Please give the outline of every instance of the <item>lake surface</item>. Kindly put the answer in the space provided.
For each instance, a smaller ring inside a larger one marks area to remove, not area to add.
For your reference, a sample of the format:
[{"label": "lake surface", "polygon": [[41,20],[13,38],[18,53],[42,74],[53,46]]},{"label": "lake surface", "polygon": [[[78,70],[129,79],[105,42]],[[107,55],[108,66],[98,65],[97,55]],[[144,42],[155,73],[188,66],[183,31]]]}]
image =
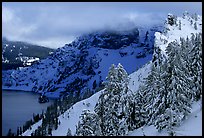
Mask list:
[{"label": "lake surface", "polygon": [[24,125],[26,121],[30,120],[33,116],[33,113],[37,114],[38,113],[42,113],[42,110],[46,111],[47,106],[51,105],[54,101],[55,100],[49,100],[49,102],[48,103],[44,103],[42,104],[38,103],[39,94],[33,93],[34,92],[15,91],[2,90],[2,134],[3,136],[7,135],[9,128],[11,128],[13,133],[14,131],[16,134],[17,127],[22,126]]}]

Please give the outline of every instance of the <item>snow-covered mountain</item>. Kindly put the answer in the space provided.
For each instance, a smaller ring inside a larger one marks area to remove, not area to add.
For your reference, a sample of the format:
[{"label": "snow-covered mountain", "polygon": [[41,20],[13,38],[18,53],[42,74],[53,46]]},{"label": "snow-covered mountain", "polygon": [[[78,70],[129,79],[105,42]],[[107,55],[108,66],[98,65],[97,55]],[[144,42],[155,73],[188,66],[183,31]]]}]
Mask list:
[{"label": "snow-covered mountain", "polygon": [[40,59],[45,59],[48,55],[54,51],[54,49],[49,48],[36,45],[20,41],[11,41],[5,38],[2,38],[2,69],[8,70],[11,69],[15,69],[19,67],[23,67],[31,65],[35,61],[42,60]]},{"label": "snow-covered mountain", "polygon": [[168,44],[173,41],[178,41],[180,44],[180,38],[191,38],[192,34],[201,33],[202,33],[202,16],[198,15],[195,17],[191,15],[187,12],[185,12],[182,17],[176,17],[175,15],[169,14],[168,13],[168,18],[167,18],[165,23],[164,30],[161,34],[161,32],[156,32],[155,35],[155,46],[161,47],[160,48],[166,56],[165,51]]},{"label": "snow-covered mountain", "polygon": [[[60,122],[61,122],[57,130],[53,130],[52,135],[55,136],[66,136],[67,132],[67,129],[70,128],[72,133],[72,135],[74,135],[76,131],[76,125],[77,125],[83,110],[86,109],[91,110],[89,111],[94,112],[94,108],[97,102],[100,95],[103,91],[104,90],[101,90],[90,97],[75,104],[68,110],[63,114],[58,117]],[[135,72],[129,75],[130,79],[129,88],[133,91],[137,90],[139,87],[143,82],[143,78],[147,77],[147,76],[151,69],[151,62],[149,62]],[[40,121],[33,125],[30,130],[25,131],[22,135],[23,136],[30,136],[32,132],[36,129],[42,124],[42,120],[40,120]]]},{"label": "snow-covered mountain", "polygon": [[[167,22],[165,25],[164,32],[161,33],[157,32],[155,34],[155,46],[161,48],[164,58],[166,57],[165,51],[166,51],[167,44],[173,41],[177,41],[180,42],[180,37],[191,37],[191,34],[202,33],[202,16],[196,16],[199,18],[193,18],[189,15],[186,12],[183,17],[179,17],[175,18],[176,17],[170,14],[168,16]],[[100,95],[104,90],[101,90],[89,98],[79,102],[75,104],[64,113],[59,116],[60,123],[57,129],[52,131],[52,136],[66,136],[69,128],[73,136],[76,132],[76,126],[80,120],[80,116],[83,110],[87,109],[93,112],[96,104]],[[179,136],[202,136],[202,104],[201,100],[193,103],[191,112],[186,119],[182,122],[180,126],[174,128],[174,132]],[[146,78],[151,71],[152,65],[157,61],[156,52],[156,47],[153,55],[154,55],[153,59],[142,67],[133,73],[129,75],[130,79],[128,87],[129,87],[131,91],[136,92],[140,88],[138,87],[144,83],[144,78]],[[136,129],[128,133],[128,135],[133,136],[150,136],[154,135],[159,136],[163,135],[166,136],[170,134],[165,130],[160,132],[156,129],[154,125],[146,126]],[[43,123],[41,119],[40,121],[33,125],[30,130],[25,131],[22,135],[27,136],[31,135],[37,127]]]},{"label": "snow-covered mountain", "polygon": [[157,31],[161,31],[162,27],[160,26],[156,26],[149,28],[135,28],[130,30],[116,31],[110,30],[112,31],[99,31],[83,35],[77,38],[76,40],[69,44],[67,44],[63,47],[58,49],[52,54],[45,59],[38,62],[30,67],[24,68],[20,70],[12,71],[3,73],[3,88],[8,89],[14,89],[21,90],[34,91],[40,93],[44,93],[49,97],[58,97],[65,93],[74,94],[78,94],[82,96],[88,91],[94,89],[90,92],[98,91],[102,85],[101,85],[107,75],[108,69],[111,64],[117,64],[120,62],[126,68],[128,73],[131,73],[144,64],[152,58],[153,49],[154,45],[154,33]]},{"label": "snow-covered mountain", "polygon": [[[57,129],[52,131],[52,136],[66,136],[68,128],[71,130],[71,135],[75,135],[76,131],[76,127],[78,124],[81,115],[85,109],[89,110],[90,112],[94,112],[94,107],[95,107],[99,97],[103,90],[102,90],[88,98],[79,102],[78,102],[68,109],[65,113],[61,114],[58,118],[60,122],[60,123]],[[181,136],[201,136],[202,134],[202,105],[201,100],[193,103],[192,111],[188,118],[185,122],[183,122],[181,126],[175,128],[176,135]],[[152,62],[149,62],[146,64],[141,68],[135,72],[129,75],[130,79],[129,88],[133,91],[137,91],[140,85],[143,84],[143,79],[147,77],[149,72],[150,72],[152,64]],[[167,131],[158,132],[154,125],[150,125],[152,126],[144,126],[144,128],[139,128],[129,132],[128,135],[131,136],[145,136],[143,135],[150,136],[167,136],[169,135]],[[42,125],[42,120],[41,120],[30,127],[32,128],[27,130],[21,135],[24,136],[30,136],[38,127]]]}]

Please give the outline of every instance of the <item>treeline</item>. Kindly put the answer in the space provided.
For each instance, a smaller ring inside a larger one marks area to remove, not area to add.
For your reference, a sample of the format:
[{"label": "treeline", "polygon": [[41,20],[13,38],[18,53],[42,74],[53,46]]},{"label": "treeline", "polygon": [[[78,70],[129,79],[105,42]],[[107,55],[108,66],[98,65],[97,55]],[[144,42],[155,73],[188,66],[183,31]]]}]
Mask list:
[{"label": "treeline", "polygon": [[27,129],[31,129],[31,126],[36,123],[43,118],[43,113],[44,115],[43,111],[41,114],[35,114],[37,115],[33,114],[33,118],[25,122],[25,124],[21,127],[22,126],[18,127],[17,128],[16,133],[12,132],[12,131],[10,128],[7,134],[7,136],[18,136],[25,132]]},{"label": "treeline", "polygon": [[74,96],[70,94],[70,95],[65,96],[61,99],[55,100],[54,104],[48,107],[42,118],[42,123],[35,131],[31,133],[31,136],[52,136],[52,130],[56,130],[60,124],[58,117],[66,111],[74,104],[78,101],[80,100],[80,98],[76,96]]}]

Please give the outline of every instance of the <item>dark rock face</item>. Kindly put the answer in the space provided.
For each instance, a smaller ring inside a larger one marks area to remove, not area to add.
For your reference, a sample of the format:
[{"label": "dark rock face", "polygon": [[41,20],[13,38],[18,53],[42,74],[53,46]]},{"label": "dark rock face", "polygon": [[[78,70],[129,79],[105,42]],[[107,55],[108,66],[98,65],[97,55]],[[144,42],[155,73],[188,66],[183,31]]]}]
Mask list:
[{"label": "dark rock face", "polygon": [[[107,75],[109,67],[113,64],[117,64],[122,62],[124,67],[128,70],[128,74],[129,73],[133,72],[138,65],[137,61],[141,59],[141,62],[145,64],[151,57],[153,49],[154,33],[158,29],[150,30],[150,28],[148,34],[146,29],[141,35],[136,27],[132,30],[124,31],[100,31],[80,36],[76,40],[69,44],[65,44],[65,46],[57,49],[45,59],[41,60],[35,64],[27,68],[8,73],[2,78],[3,86],[12,87],[26,87],[31,90],[40,93],[59,93],[60,96],[68,93],[75,95],[82,95],[86,93],[94,93],[95,90],[99,89],[103,86],[103,82]],[[129,65],[131,62],[131,68]]]},{"label": "dark rock face", "polygon": [[[105,31],[94,33],[89,34],[78,38],[79,41],[81,41],[80,45],[77,47],[80,49],[84,46],[82,45],[87,45],[89,43],[90,46],[107,49],[118,49],[125,46],[128,46],[133,43],[139,43],[139,30],[136,28],[130,31]],[[91,41],[87,42],[87,39]],[[73,44],[75,44],[74,42]]]}]

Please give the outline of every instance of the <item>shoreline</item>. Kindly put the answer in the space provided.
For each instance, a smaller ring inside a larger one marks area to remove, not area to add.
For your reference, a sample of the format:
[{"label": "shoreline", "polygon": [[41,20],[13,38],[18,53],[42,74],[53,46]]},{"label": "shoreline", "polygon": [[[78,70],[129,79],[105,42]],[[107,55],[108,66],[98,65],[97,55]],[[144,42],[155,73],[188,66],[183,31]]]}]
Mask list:
[{"label": "shoreline", "polygon": [[2,90],[9,91],[17,91],[30,92],[36,93],[37,92],[25,90],[13,89],[2,88]]},{"label": "shoreline", "polygon": [[[2,90],[9,91],[15,91],[28,92],[40,95],[42,94],[40,93],[29,90],[22,89],[8,88],[2,87]],[[50,92],[46,92],[45,95],[50,99],[56,99],[60,98],[58,94],[54,93],[56,94],[53,93],[52,95]],[[54,94],[54,95],[53,96],[53,94]],[[56,95],[57,95],[57,96],[56,97]]]},{"label": "shoreline", "polygon": [[29,89],[16,88],[12,87],[8,88],[9,87],[2,86],[2,90],[16,91],[20,91],[29,92],[35,92]]}]

